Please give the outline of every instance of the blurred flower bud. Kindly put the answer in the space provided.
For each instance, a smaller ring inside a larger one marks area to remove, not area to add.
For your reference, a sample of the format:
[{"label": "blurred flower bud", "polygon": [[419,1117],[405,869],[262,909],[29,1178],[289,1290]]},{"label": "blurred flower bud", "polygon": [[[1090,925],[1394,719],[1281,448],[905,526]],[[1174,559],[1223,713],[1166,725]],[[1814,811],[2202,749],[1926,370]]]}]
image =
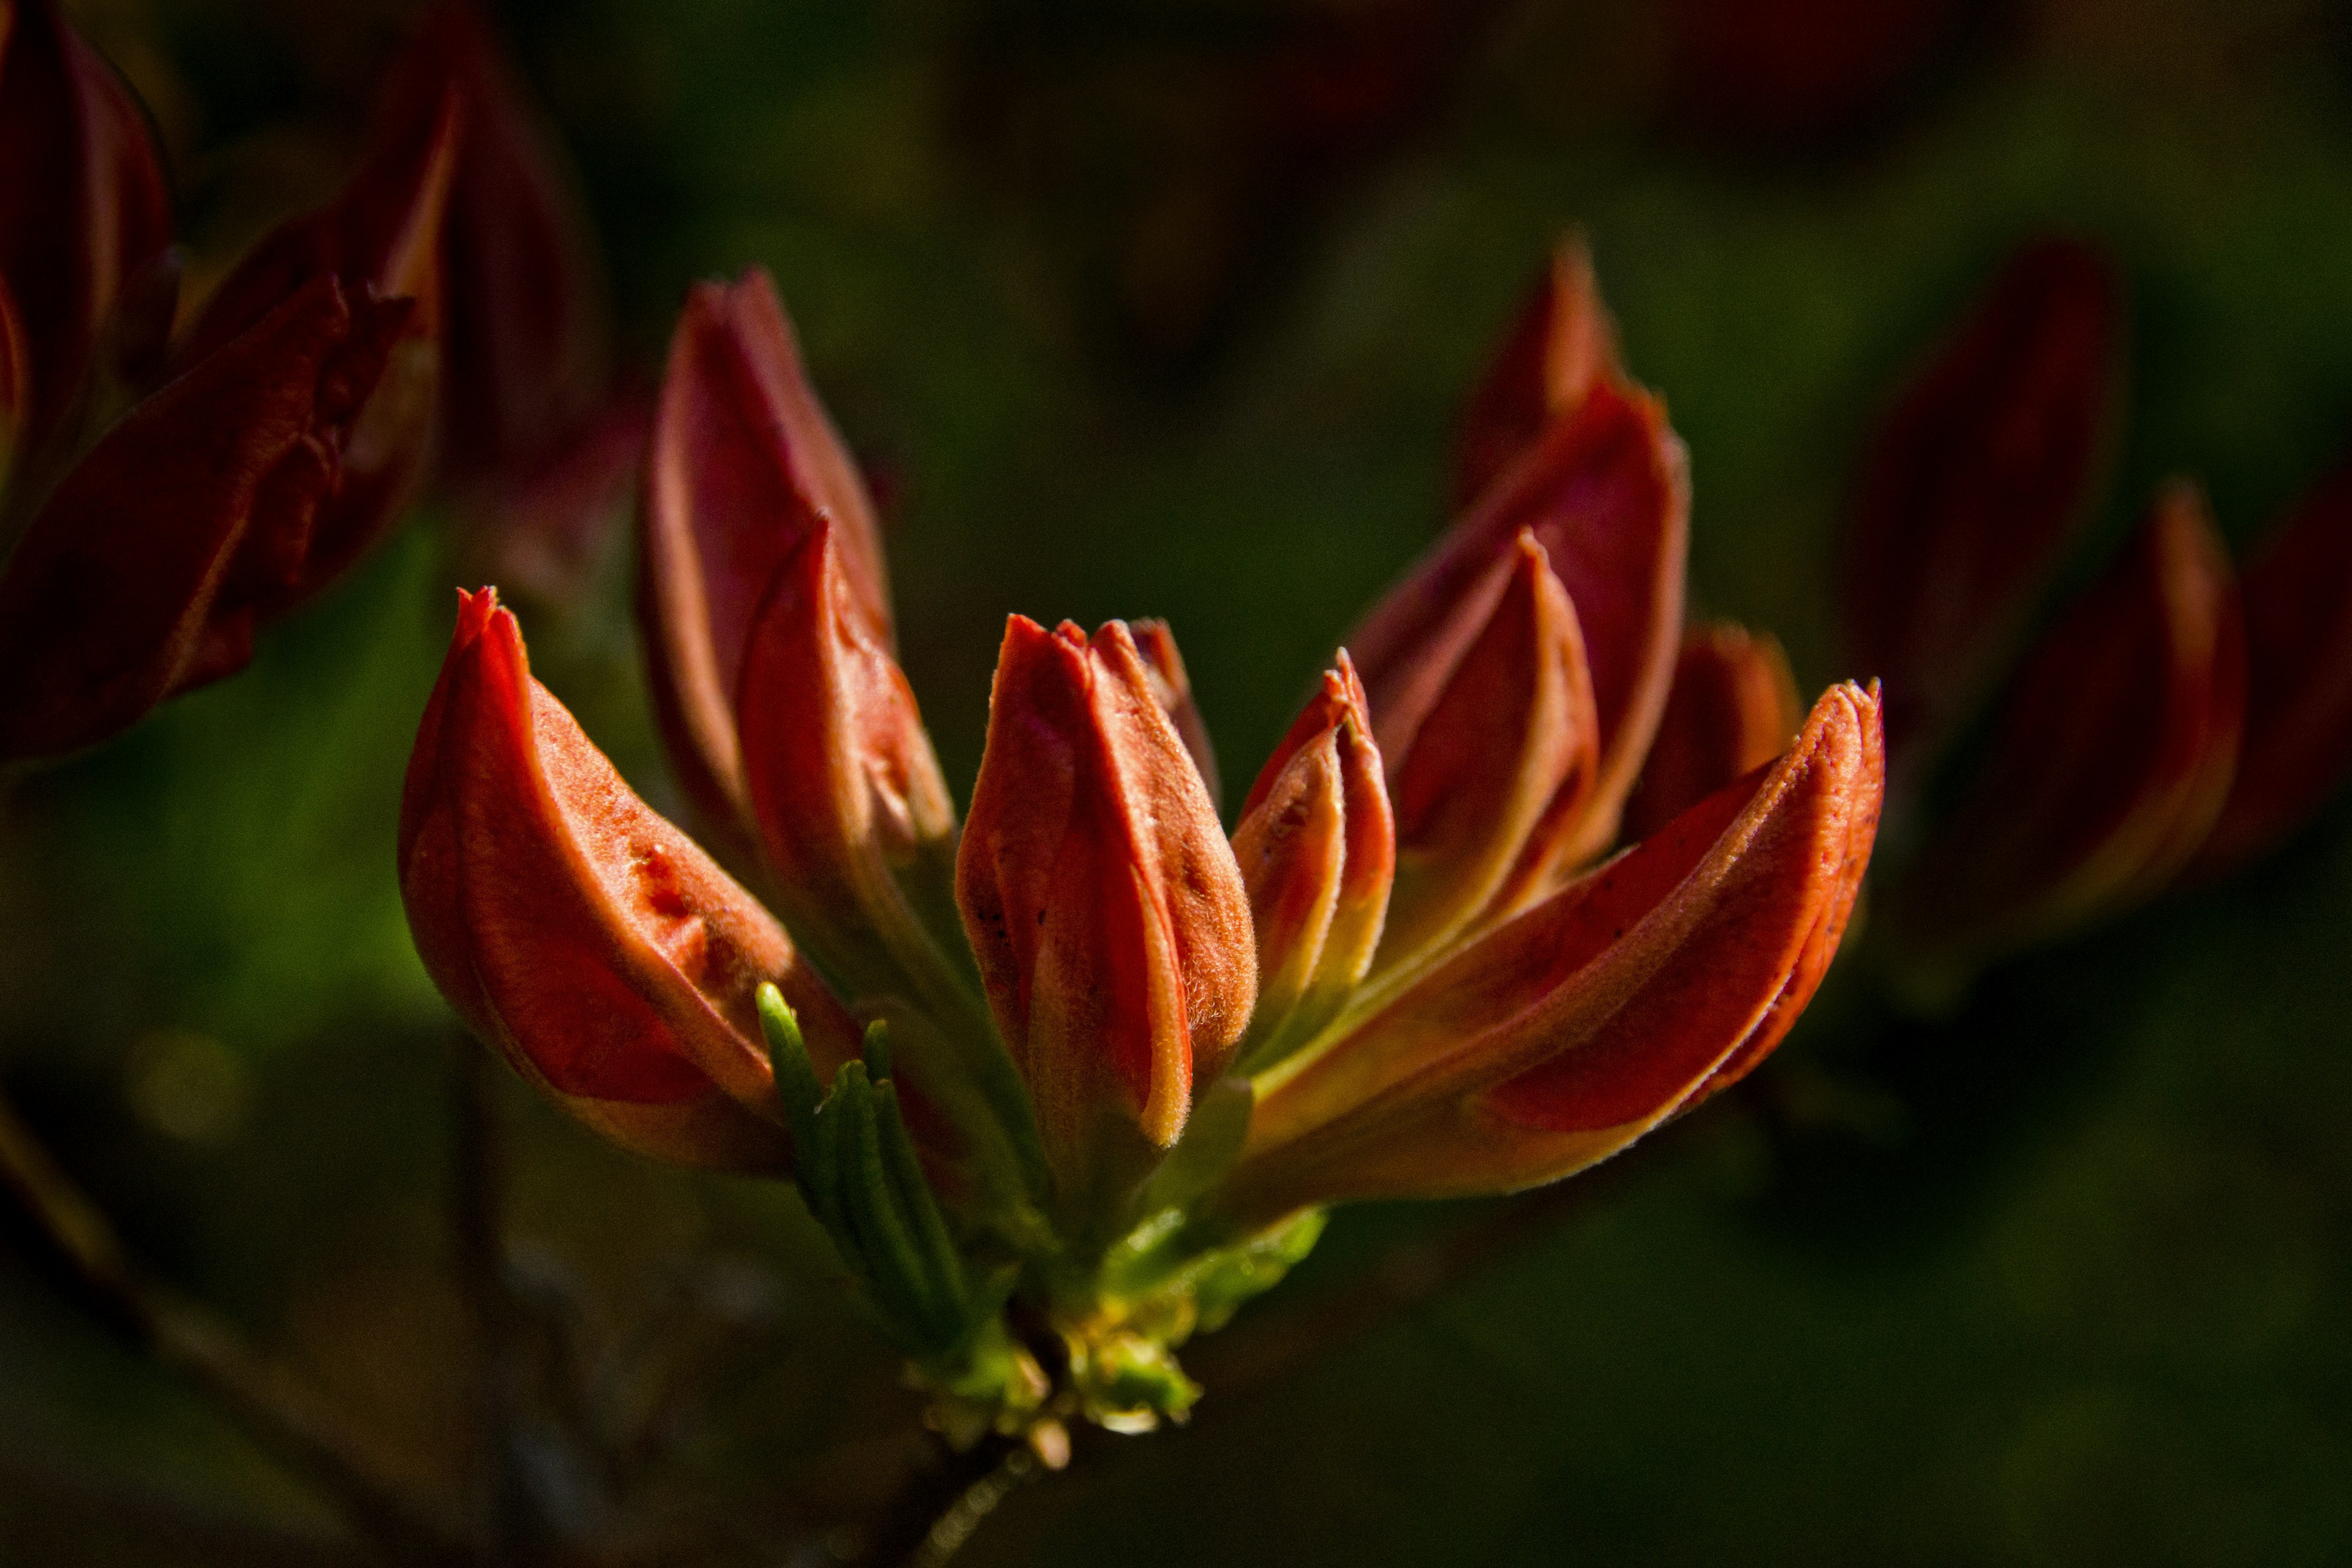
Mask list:
[{"label": "blurred flower bud", "polygon": [[756,994],[773,981],[790,1004],[815,1068],[825,1075],[858,1054],[858,1031],[766,911],[690,841],[641,803],[551,695],[531,679],[517,623],[486,590],[463,595],[451,650],[421,724],[402,800],[399,854],[404,900],[421,958],[453,1007],[524,1075],[584,1122],[624,1147],[667,1161],[730,1169],[789,1169],[792,1148],[763,1040]]},{"label": "blurred flower bud", "polygon": [[1628,802],[1624,828],[1627,838],[1641,842],[1691,805],[1781,753],[1804,718],[1793,678],[1778,640],[1725,621],[1696,627],[1685,639],[1666,705],[1639,784]]},{"label": "blurred flower bud", "polygon": [[1612,321],[1600,296],[1589,249],[1581,237],[1569,237],[1557,245],[1536,287],[1467,407],[1457,446],[1454,504],[1465,510],[1558,419],[1574,413],[1597,381],[1622,384]]},{"label": "blurred flower bud", "polygon": [[1125,625],[1108,622],[1091,640],[1066,622],[1055,633],[1018,616],[1009,623],[992,695],[988,740],[959,855],[958,899],[1002,1036],[1026,1082],[1063,1203],[1085,1213],[1115,1199],[1183,1129],[1195,1088],[1215,1078],[1249,1023],[1257,974],[1247,892],[1198,773],[1153,691],[1150,673]]}]

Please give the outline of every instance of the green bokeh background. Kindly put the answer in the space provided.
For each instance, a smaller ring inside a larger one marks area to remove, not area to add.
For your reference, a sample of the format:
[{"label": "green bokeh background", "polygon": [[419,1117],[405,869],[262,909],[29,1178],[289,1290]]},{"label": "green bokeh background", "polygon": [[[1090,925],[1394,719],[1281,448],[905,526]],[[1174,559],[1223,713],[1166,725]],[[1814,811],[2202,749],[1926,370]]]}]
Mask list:
[{"label": "green bokeh background", "polygon": [[[2242,548],[2339,456],[2352,424],[2352,32],[2305,0],[2045,0],[1975,13],[1869,111],[1794,144],[1678,119],[1649,7],[1506,6],[1402,134],[1293,191],[1270,237],[1205,218],[1147,230],[1233,310],[1208,328],[1138,283],[1130,239],[1162,189],[1215,192],[1255,146],[1230,124],[1230,68],[1291,10],[1235,5],[761,5],[749,0],[546,0],[506,13],[524,67],[567,134],[606,247],[627,357],[650,368],[688,281],[764,263],[795,314],[818,385],[894,494],[887,529],[908,670],[960,794],[975,772],[1001,618],[1165,616],[1178,631],[1232,789],[1244,783],[1349,621],[1437,530],[1458,404],[1554,237],[1586,231],[1634,374],[1664,394],[1694,459],[1694,602],[1780,635],[1808,690],[1843,676],[1828,591],[1842,486],[1886,391],[2020,237],[2060,226],[2106,245],[2130,285],[2129,417],[2085,573],[2163,475],[2198,475]],[[1529,1563],[2312,1563],[2352,1558],[2352,821],[2343,803],[2269,864],[1990,975],[1958,1017],[1889,1031],[1845,975],[1769,1070],[1808,1115],[1727,1103],[1628,1157],[1506,1259],[1218,1388],[1185,1431],[1084,1446],[1073,1473],[1014,1497],[969,1549],[976,1564]],[[251,672],[172,706],[117,744],[23,782],[0,818],[0,1079],[158,1270],[366,1415],[394,1470],[426,1487],[463,1484],[472,1395],[447,1227],[453,1027],[409,949],[391,867],[400,770],[453,613],[443,520],[428,512],[343,586],[268,638]],[[788,1194],[631,1163],[500,1082],[518,1254],[606,1371],[598,1419],[627,1426],[674,1373],[686,1389],[633,1500],[657,1514],[733,1521],[732,1563],[804,1562],[897,1463],[913,1405],[828,1288],[823,1249]],[[212,1415],[88,1323],[27,1229],[0,1219],[0,1563],[342,1561],[331,1516]],[[334,163],[390,15],[250,0],[91,0],[68,7],[153,102],[200,242]],[[539,668],[652,801],[677,805],[646,728],[618,550],[583,604],[523,608]],[[1394,1288],[1433,1237],[1486,1209],[1351,1210],[1300,1276],[1226,1332]]]}]

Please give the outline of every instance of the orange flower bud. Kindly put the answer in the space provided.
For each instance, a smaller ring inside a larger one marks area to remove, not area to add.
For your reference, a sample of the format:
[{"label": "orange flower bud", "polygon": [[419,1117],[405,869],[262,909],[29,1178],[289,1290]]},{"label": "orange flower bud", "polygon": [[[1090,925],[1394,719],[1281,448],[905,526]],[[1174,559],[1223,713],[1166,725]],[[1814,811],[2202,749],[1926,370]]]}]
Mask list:
[{"label": "orange flower bud", "polygon": [[807,382],[792,330],[767,274],[754,268],[733,285],[700,284],[692,290],[672,342],[647,460],[640,607],[656,703],[673,763],[690,796],[718,824],[748,826],[751,818],[736,721],[740,677],[753,617],[785,560],[803,542],[819,516],[830,518],[851,612],[866,637],[887,655],[895,647],[881,542],[862,479]]},{"label": "orange flower bud", "polygon": [[1696,629],[1686,637],[1661,723],[1638,785],[1628,803],[1624,833],[1634,841],[1643,839],[1688,807],[1782,752],[1803,719],[1794,680],[1778,640],[1719,621]]},{"label": "orange flower bud", "polygon": [[1575,413],[1596,381],[1622,385],[1613,323],[1601,299],[1588,247],[1580,237],[1572,236],[1560,241],[1468,406],[1458,442],[1454,498],[1456,508],[1466,509],[1558,419]]},{"label": "orange flower bud", "polygon": [[2105,258],[2080,243],[2047,239],[2018,252],[1956,336],[1909,385],[1874,437],[1850,515],[1843,561],[1843,609],[1853,665],[1883,679],[1898,787],[1909,777],[1914,747],[1933,751],[1975,706],[2013,647],[2078,523],[2084,521],[2111,417],[2118,344],[2119,286]]},{"label": "orange flower bud", "polygon": [[906,992],[950,1017],[960,936],[952,893],[957,823],[954,808],[905,678],[862,617],[841,561],[836,526],[819,513],[754,613],[741,668],[738,719],[748,793],[766,858],[775,872],[778,909],[801,939],[855,998]]},{"label": "orange flower bud", "polygon": [[2246,700],[2246,643],[2230,564],[2196,490],[2178,482],[2164,489],[2128,554],[2047,633],[2025,662],[2006,700],[1990,752],[1963,804],[1937,828],[1889,912],[1904,937],[1948,979],[2015,948],[2059,935],[2135,905],[2165,887],[2205,838],[2231,788]]},{"label": "orange flower bud", "polygon": [[404,900],[422,959],[453,1007],[524,1075],[589,1126],[634,1152],[684,1163],[740,1169],[789,1169],[792,1152],[762,1038],[754,994],[765,980],[780,984],[822,1075],[857,1054],[857,1031],[772,919],[689,840],[637,800],[562,706],[531,678],[516,621],[488,590],[464,595],[450,653],[423,720],[404,792],[399,847]]},{"label": "orange flower bud", "polygon": [[1362,687],[1344,650],[1254,784],[1232,842],[1252,904],[1260,984],[1256,1006],[1239,1059],[1244,1072],[1270,1065],[1309,1039],[1336,1016],[1369,970],[1382,931],[1395,865],[1394,823]]},{"label": "orange flower bud", "polygon": [[2221,875],[2264,855],[2309,821],[2352,768],[2352,468],[2325,481],[2281,526],[2240,579],[2247,640],[2248,683],[2243,740],[2230,795],[2196,861],[2200,875]]},{"label": "orange flower bud", "polygon": [[1872,846],[1885,784],[1876,696],[1847,684],[1825,693],[1788,753],[1693,807],[1641,846],[1473,942],[1341,1037],[1262,1075],[1247,1145],[1220,1205],[1249,1224],[1334,1198],[1502,1192],[1564,1176],[1617,1151],[1705,1091],[1755,1065],[1807,1002],[1841,936]]},{"label": "orange flower bud", "polygon": [[1186,668],[1170,628],[1162,620],[1148,618],[1129,623],[1129,629],[1150,680],[1154,695],[1173,723],[1207,790],[1213,810],[1221,808],[1221,780],[1211,740],[1192,691]]},{"label": "orange flower bud", "polygon": [[1066,1203],[1085,1205],[1108,1198],[1183,1129],[1195,1085],[1213,1080],[1243,1035],[1255,997],[1256,972],[1248,893],[1198,773],[1153,691],[1150,673],[1126,626],[1108,622],[1091,640],[1066,622],[1054,634],[1018,616],[1009,623],[992,695],[988,740],[960,851],[957,889],[964,921],[1003,1037],[1030,1090],[1045,1151]]},{"label": "orange flower bud", "polygon": [[1574,609],[1591,685],[1599,755],[1590,784],[1572,780],[1582,799],[1560,798],[1513,879],[1514,900],[1531,902],[1610,843],[1664,707],[1681,634],[1688,502],[1685,456],[1654,399],[1603,380],[1594,382],[1576,413],[1555,422],[1541,439],[1366,617],[1348,640],[1370,693],[1381,751],[1402,771],[1419,729],[1491,616],[1509,575],[1496,566],[1522,528],[1534,536]]},{"label": "orange flower bud", "polygon": [[63,753],[117,733],[167,696],[239,668],[248,659],[256,614],[299,574],[317,510],[332,491],[337,456],[407,313],[403,301],[350,304],[333,277],[322,276],[134,408],[51,491],[0,574],[0,666],[12,673],[0,693],[0,759]]}]

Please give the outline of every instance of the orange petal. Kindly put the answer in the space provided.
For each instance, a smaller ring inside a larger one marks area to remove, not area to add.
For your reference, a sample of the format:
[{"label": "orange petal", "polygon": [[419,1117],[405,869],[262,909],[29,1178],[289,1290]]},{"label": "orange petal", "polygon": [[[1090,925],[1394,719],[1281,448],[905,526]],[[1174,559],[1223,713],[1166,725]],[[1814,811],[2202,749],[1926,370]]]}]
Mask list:
[{"label": "orange petal", "polygon": [[1789,662],[1775,638],[1755,635],[1730,622],[1718,622],[1694,629],[1685,638],[1666,706],[1639,784],[1628,803],[1624,830],[1629,840],[1643,839],[1690,805],[1780,754],[1803,719]]},{"label": "orange petal", "polygon": [[2241,577],[2249,672],[2243,740],[2231,794],[2196,861],[2200,875],[2223,875],[2271,851],[2311,819],[2352,768],[2352,468],[2336,473],[2310,496],[2279,530]]},{"label": "orange petal", "polygon": [[1872,439],[1848,523],[1842,587],[1849,651],[1857,669],[1883,679],[1898,784],[1912,772],[1911,750],[1932,751],[1972,710],[2016,643],[2078,524],[2084,521],[2113,411],[2120,330],[2119,284],[2105,257],[2076,242],[2046,239],[2018,252],[1956,335],[1910,383]]},{"label": "orange petal", "polygon": [[1238,1059],[1244,1072],[1268,1067],[1310,1038],[1336,1016],[1369,970],[1382,929],[1395,863],[1394,823],[1362,688],[1344,650],[1253,787],[1233,842],[1251,902],[1259,971],[1258,1003]]},{"label": "orange petal", "polygon": [[[835,525],[821,515],[780,570],[752,624],[744,659],[738,714],[749,795],[766,858],[776,874],[781,911],[803,942],[855,997],[902,993],[936,1005],[957,984],[945,942],[961,941],[951,904],[956,815],[909,688],[895,661],[865,626],[841,562]],[[927,928],[925,916],[937,919],[940,935]]]},{"label": "orange petal", "polygon": [[403,796],[400,856],[404,900],[421,956],[454,1007],[566,1109],[620,1144],[659,1159],[730,1168],[788,1168],[791,1155],[753,1003],[757,985],[772,979],[785,991],[824,1073],[856,1053],[857,1031],[765,911],[685,837],[638,801],[560,704],[531,679],[516,622],[487,591],[464,596],[450,655],[426,710]]},{"label": "orange petal", "polygon": [[69,472],[43,505],[0,574],[0,757],[53,755],[90,744],[125,728],[167,695],[241,667],[248,656],[256,605],[299,569],[314,512],[331,479],[354,385],[372,384],[397,307],[349,308],[333,278],[320,277],[236,339],[136,406]]},{"label": "orange petal", "polygon": [[1095,1193],[1130,1163],[1135,1133],[1151,1149],[1170,1146],[1185,1124],[1194,1085],[1214,1078],[1243,1033],[1255,998],[1256,977],[1248,894],[1197,772],[1152,689],[1149,672],[1125,626],[1110,622],[1091,641],[1067,622],[1054,634],[1018,616],[1010,620],[992,696],[989,737],[958,858],[958,900],[1000,1029],[1034,1102],[1047,1155],[1068,1196]]},{"label": "orange petal", "polygon": [[1623,798],[1637,777],[1668,691],[1682,626],[1688,491],[1685,456],[1654,399],[1603,379],[1593,384],[1576,413],[1554,422],[1541,439],[1367,616],[1349,640],[1369,691],[1383,755],[1402,759],[1504,590],[1495,562],[1522,528],[1534,534],[1572,604],[1583,638],[1598,722],[1599,763],[1583,808],[1546,839],[1546,852],[1560,866],[1575,866],[1613,839]]},{"label": "orange petal", "polygon": [[1589,248],[1580,235],[1560,240],[1467,408],[1458,444],[1454,495],[1456,509],[1467,509],[1518,456],[1534,446],[1553,420],[1575,411],[1597,381],[1622,384],[1613,323],[1600,296]]},{"label": "orange petal", "polygon": [[1258,1217],[1331,1198],[1504,1191],[1565,1175],[1626,1145],[1727,1070],[1744,1070],[1787,1029],[1831,957],[1866,862],[1885,784],[1875,696],[1845,685],[1825,693],[1788,754],[1691,808],[1647,842],[1477,942],[1336,1043],[1262,1078],[1256,1113],[1227,1205]]},{"label": "orange petal", "polygon": [[1168,715],[1202,777],[1213,810],[1221,807],[1221,780],[1210,736],[1191,687],[1189,676],[1171,631],[1163,620],[1147,618],[1129,623],[1130,633],[1150,676],[1154,694]]},{"label": "orange petal", "polygon": [[1507,560],[1506,584],[1486,621],[1398,762],[1391,781],[1395,805],[1396,877],[1379,961],[1384,970],[1409,963],[1464,932],[1496,903],[1535,840],[1578,818],[1594,788],[1598,749],[1594,701],[1576,614],[1531,532],[1522,532]]},{"label": "orange petal", "polygon": [[752,268],[733,285],[700,283],[692,289],[672,341],[647,461],[640,605],[654,694],[673,763],[692,797],[716,821],[749,823],[736,718],[740,671],[755,614],[784,560],[803,542],[818,516],[830,517],[855,612],[866,637],[887,653],[894,646],[880,538],[862,479],[807,382],[792,329],[766,272]]},{"label": "orange petal", "polygon": [[2244,714],[2246,648],[2235,584],[2200,495],[2178,483],[2164,489],[2126,558],[2067,611],[2030,656],[2006,699],[1990,752],[1964,802],[1936,832],[1889,910],[1895,925],[1948,980],[2017,947],[2051,938],[2131,907],[2166,886],[2207,835],[2230,789]]}]

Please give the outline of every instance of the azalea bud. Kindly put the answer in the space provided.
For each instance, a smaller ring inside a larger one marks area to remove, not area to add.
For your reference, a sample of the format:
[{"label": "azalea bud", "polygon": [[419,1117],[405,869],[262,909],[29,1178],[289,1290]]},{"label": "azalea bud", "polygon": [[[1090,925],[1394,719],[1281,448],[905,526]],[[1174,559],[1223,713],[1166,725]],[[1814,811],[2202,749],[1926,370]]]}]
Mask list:
[{"label": "azalea bud", "polygon": [[959,855],[958,899],[1000,1032],[1030,1091],[1045,1148],[1066,1204],[1086,1212],[1113,1202],[1184,1127],[1194,1090],[1216,1078],[1248,1024],[1257,980],[1248,894],[1199,775],[1152,689],[1149,672],[1124,625],[1109,622],[1091,640],[1066,622],[1054,634],[1018,616],[1009,623],[992,695],[988,740]]},{"label": "azalea bud", "polygon": [[1669,697],[1639,785],[1629,801],[1624,830],[1627,837],[1639,842],[1687,807],[1781,753],[1803,718],[1789,664],[1777,640],[1725,621],[1697,627],[1685,637]]},{"label": "azalea bud", "polygon": [[438,237],[461,125],[457,100],[446,98],[431,121],[373,145],[341,194],[324,207],[286,223],[257,244],[212,294],[174,356],[182,371],[200,362],[314,278],[331,275],[356,297],[408,300],[402,330],[377,379],[359,392],[359,409],[315,511],[297,569],[262,598],[257,609],[265,620],[307,598],[340,575],[398,519],[416,492],[429,457],[440,371],[441,273]]},{"label": "azalea bud", "polygon": [[1218,768],[1206,725],[1194,699],[1187,670],[1171,631],[1164,621],[1148,618],[1129,623],[1129,629],[1147,670],[1154,695],[1173,723],[1207,790],[1213,810],[1221,809],[1222,792]]},{"label": "azalea bud", "polygon": [[907,991],[952,1018],[960,931],[952,902],[957,817],[908,682],[861,615],[842,564],[835,525],[821,513],[779,570],[766,599],[754,612],[741,668],[738,718],[747,789],[764,855],[774,871],[778,908],[795,932],[854,999]]},{"label": "azalea bud", "polygon": [[1420,728],[1489,618],[1509,576],[1496,566],[1522,529],[1534,536],[1574,609],[1591,685],[1597,743],[1596,770],[1580,800],[1561,799],[1513,878],[1514,900],[1532,902],[1610,843],[1664,707],[1681,634],[1688,503],[1685,456],[1654,400],[1604,379],[1594,382],[1575,414],[1555,421],[1537,446],[1455,523],[1408,576],[1372,610],[1348,640],[1368,689],[1382,752],[1401,769]]},{"label": "azalea bud", "polygon": [[1395,864],[1394,823],[1362,687],[1345,651],[1257,777],[1232,840],[1251,903],[1260,982],[1256,1007],[1238,1062],[1244,1072],[1272,1065],[1333,1020],[1369,970],[1382,931]]},{"label": "azalea bud", "polygon": [[1558,1178],[1601,1159],[1762,1058],[1808,1001],[1842,935],[1871,849],[1885,784],[1876,697],[1847,684],[1826,692],[1784,757],[1693,806],[1637,847],[1473,942],[1346,1034],[1261,1076],[1247,1146],[1216,1205],[1245,1226],[1333,1198],[1497,1193]]},{"label": "azalea bud", "polygon": [[1395,808],[1396,878],[1379,961],[1389,969],[1431,952],[1468,928],[1502,898],[1532,840],[1583,812],[1594,786],[1599,742],[1592,687],[1576,613],[1532,532],[1522,532],[1501,566],[1507,574],[1489,616],[1397,761],[1391,782]]},{"label": "azalea bud", "polygon": [[1573,235],[1559,243],[1468,407],[1458,441],[1454,498],[1456,508],[1467,508],[1558,419],[1575,412],[1595,382],[1622,383],[1612,320],[1601,299],[1588,246]]},{"label": "azalea bud", "polygon": [[2031,653],[2005,700],[1989,754],[1962,805],[1935,831],[1890,912],[1898,930],[1930,969],[1921,979],[1945,984],[2005,952],[2062,934],[2138,903],[2168,884],[2204,839],[2226,799],[2236,761],[2246,698],[2246,647],[2235,583],[2199,493],[2178,482],[2163,489],[2126,558],[2069,609]]},{"label": "azalea bud", "polygon": [[52,490],[0,574],[0,666],[12,673],[0,693],[0,759],[57,754],[92,743],[122,730],[165,697],[240,668],[249,657],[257,605],[274,601],[299,574],[317,510],[332,492],[337,454],[407,314],[404,302],[351,303],[333,278],[321,276],[132,410]]},{"label": "azalea bud", "polygon": [[486,591],[463,595],[451,651],[424,716],[404,792],[399,838],[403,899],[421,958],[452,1006],[525,1076],[585,1123],[625,1148],[663,1160],[724,1168],[788,1170],[793,1151],[763,1042],[756,993],[772,980],[790,1004],[816,1069],[825,1076],[857,1054],[857,1030],[765,910],[687,837],[640,802],[553,698],[531,678],[516,621]]},{"label": "azalea bud", "polygon": [[[132,332],[121,340],[131,363],[102,365],[99,350],[126,293],[137,295],[171,241],[169,197],[144,118],[117,77],[62,19],[54,0],[19,0],[0,23],[0,282],[13,297],[19,333],[20,381],[33,395],[20,410],[18,442],[27,449],[47,441],[81,401],[96,373],[136,373],[153,344],[152,331]],[[142,300],[142,313],[152,315],[152,299]]]},{"label": "azalea bud", "polygon": [[2105,258],[2080,243],[2047,239],[2018,252],[1956,335],[1907,386],[1873,437],[1850,515],[1843,563],[1843,612],[1852,664],[1883,679],[1898,786],[1909,776],[1914,747],[1931,752],[1972,709],[2013,647],[2086,509],[2110,424],[2118,347],[2119,287]]},{"label": "azalea bud", "polygon": [[736,723],[740,670],[755,613],[784,562],[807,538],[818,517],[830,518],[851,613],[866,637],[887,655],[895,647],[880,539],[862,479],[807,382],[792,330],[766,273],[754,268],[733,285],[696,285],[673,338],[647,458],[640,605],[653,692],[674,767],[689,795],[715,823],[750,827],[751,816]]},{"label": "azalea bud", "polygon": [[2352,468],[2332,476],[2287,519],[2240,578],[2249,659],[2243,739],[2230,795],[2196,861],[2200,875],[2223,875],[2269,852],[2311,819],[2352,768]]}]

